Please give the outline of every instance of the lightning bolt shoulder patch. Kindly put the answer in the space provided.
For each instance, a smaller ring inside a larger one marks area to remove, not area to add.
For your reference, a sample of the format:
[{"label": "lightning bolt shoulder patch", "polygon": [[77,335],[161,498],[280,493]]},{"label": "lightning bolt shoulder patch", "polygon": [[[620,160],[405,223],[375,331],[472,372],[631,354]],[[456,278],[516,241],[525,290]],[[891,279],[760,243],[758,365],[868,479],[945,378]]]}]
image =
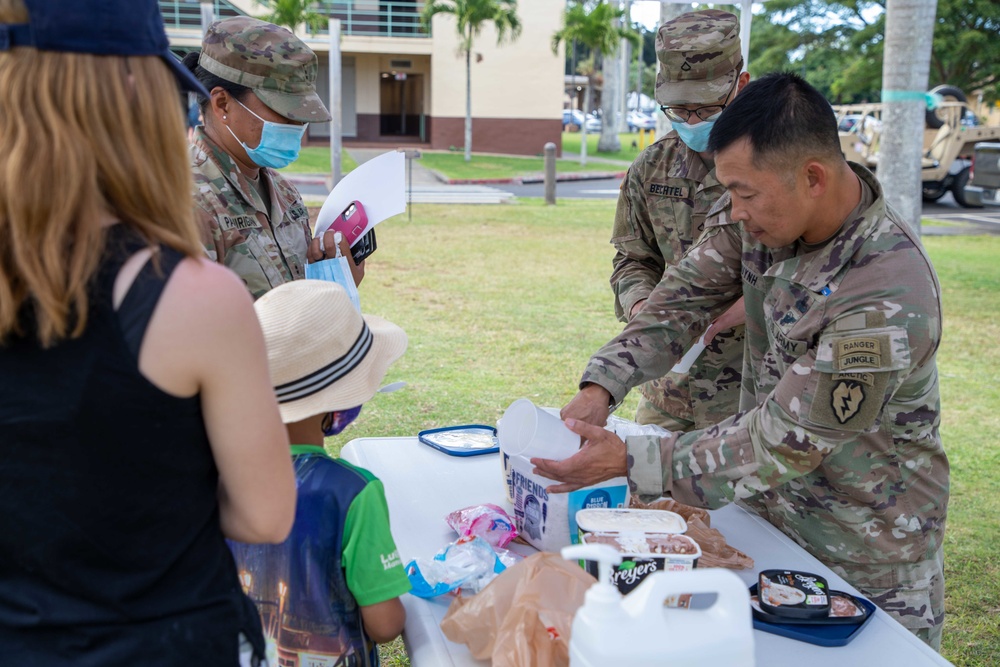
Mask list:
[{"label": "lightning bolt shoulder patch", "polygon": [[883,322],[866,322],[863,316],[854,325],[845,318],[839,323],[836,330],[821,337],[816,358],[817,383],[809,412],[809,420],[818,425],[858,432],[869,430],[876,426],[892,371],[902,370],[909,365],[909,351],[905,330],[897,327],[885,327]]}]

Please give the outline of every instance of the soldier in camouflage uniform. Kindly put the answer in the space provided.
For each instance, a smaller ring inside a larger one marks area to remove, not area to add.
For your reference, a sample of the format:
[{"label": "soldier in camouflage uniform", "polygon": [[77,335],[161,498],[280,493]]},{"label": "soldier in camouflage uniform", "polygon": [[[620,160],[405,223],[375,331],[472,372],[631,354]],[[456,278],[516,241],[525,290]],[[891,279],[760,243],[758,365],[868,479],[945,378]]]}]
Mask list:
[{"label": "soldier in camouflage uniform", "polygon": [[273,168],[295,159],[301,139],[286,141],[279,153],[267,144],[269,135],[304,129],[305,123],[329,121],[332,117],[316,93],[317,57],[305,44],[286,29],[245,16],[217,21],[208,28],[200,55],[190,54],[184,61],[211,93],[211,98],[201,100],[205,126],[197,128],[191,149],[196,219],[200,223],[208,255],[238,273],[255,299],[279,284],[305,277],[305,262],[323,259],[326,255],[311,237],[308,213],[296,188]]},{"label": "soldier in camouflage uniform", "polygon": [[[630,167],[619,196],[612,240],[616,250],[611,285],[614,292],[616,316],[624,322],[637,314],[667,267],[676,264],[703,231],[707,211],[725,191],[715,177],[713,156],[693,138],[691,148],[675,129],[644,150]],[[682,132],[695,127],[707,140],[707,130],[714,118],[749,80],[749,74],[742,72],[738,17],[713,9],[685,14],[660,26],[656,39],[656,51],[660,63],[655,96],[674,125]],[[714,424],[735,412],[738,406],[743,342],[742,303],[734,305],[735,327],[730,329],[720,320],[716,334],[688,373],[672,373],[643,384],[636,419],[641,424],[656,424],[673,431],[684,431]]]},{"label": "soldier in camouflage uniform", "polygon": [[[876,178],[862,167],[843,161],[833,115],[821,94],[794,75],[780,73],[751,83],[712,129],[711,148],[717,151],[717,171],[728,193],[710,212],[742,222],[737,226],[713,219],[697,245],[674,267],[669,268],[644,309],[623,331],[590,359],[577,397],[562,411],[569,427],[589,440],[580,453],[562,462],[535,460],[540,473],[563,482],[556,492],[627,472],[633,490],[644,501],[666,495],[685,503],[709,508],[740,500],[813,554],[934,648],[939,648],[944,612],[942,547],[949,493],[949,468],[939,435],[940,401],[935,355],[941,338],[940,289],[931,263],[909,225],[887,206]],[[747,338],[740,412],[709,428],[689,433],[628,437],[626,443],[594,424],[603,424],[610,403],[671,365],[724,304],[740,293],[746,296]]]}]

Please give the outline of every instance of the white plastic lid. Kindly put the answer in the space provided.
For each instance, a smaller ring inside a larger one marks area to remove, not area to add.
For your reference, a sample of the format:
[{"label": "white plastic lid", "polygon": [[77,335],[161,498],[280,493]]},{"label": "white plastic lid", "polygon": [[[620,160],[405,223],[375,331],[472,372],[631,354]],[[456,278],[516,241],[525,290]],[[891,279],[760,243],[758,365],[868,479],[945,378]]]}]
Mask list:
[{"label": "white plastic lid", "polygon": [[641,510],[597,508],[579,510],[576,515],[577,526],[585,532],[630,532],[673,533],[678,534],[687,532],[687,524],[679,514],[664,510]]}]

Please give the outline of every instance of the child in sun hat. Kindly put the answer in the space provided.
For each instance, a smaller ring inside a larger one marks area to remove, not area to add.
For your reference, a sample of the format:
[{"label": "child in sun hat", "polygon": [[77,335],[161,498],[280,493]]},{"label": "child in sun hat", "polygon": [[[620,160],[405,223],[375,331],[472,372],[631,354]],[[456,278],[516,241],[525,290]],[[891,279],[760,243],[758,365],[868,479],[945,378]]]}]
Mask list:
[{"label": "child in sun hat", "polygon": [[307,655],[315,664],[378,665],[375,644],[390,641],[401,633],[406,613],[398,597],[411,589],[390,531],[388,511],[381,481],[365,470],[329,456],[323,448],[324,437],[338,433],[356,417],[364,403],[374,396],[389,365],[405,352],[407,335],[398,326],[372,315],[360,315],[341,286],[327,281],[303,280],[279,285],[254,303],[266,342],[272,380],[289,436],[298,489],[296,516],[291,535],[281,545],[252,545],[230,542],[243,588],[259,607],[272,664],[300,664]]}]

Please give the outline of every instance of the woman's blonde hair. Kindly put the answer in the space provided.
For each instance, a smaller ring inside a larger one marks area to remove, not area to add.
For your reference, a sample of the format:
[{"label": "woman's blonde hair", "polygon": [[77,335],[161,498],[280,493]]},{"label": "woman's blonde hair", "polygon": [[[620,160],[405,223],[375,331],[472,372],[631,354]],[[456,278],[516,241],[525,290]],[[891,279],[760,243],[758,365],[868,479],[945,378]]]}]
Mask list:
[{"label": "woman's blonde hair", "polygon": [[[179,89],[167,66],[157,57],[128,57],[40,51],[30,47],[0,52],[0,314],[0,343],[14,334],[35,336],[44,347],[83,334],[88,312],[88,289],[104,254],[108,216],[136,230],[149,244],[165,244],[193,257],[203,253],[192,211],[192,182]],[[28,18],[21,0],[0,0],[0,23],[25,22]],[[33,330],[24,331],[27,321]]]}]

